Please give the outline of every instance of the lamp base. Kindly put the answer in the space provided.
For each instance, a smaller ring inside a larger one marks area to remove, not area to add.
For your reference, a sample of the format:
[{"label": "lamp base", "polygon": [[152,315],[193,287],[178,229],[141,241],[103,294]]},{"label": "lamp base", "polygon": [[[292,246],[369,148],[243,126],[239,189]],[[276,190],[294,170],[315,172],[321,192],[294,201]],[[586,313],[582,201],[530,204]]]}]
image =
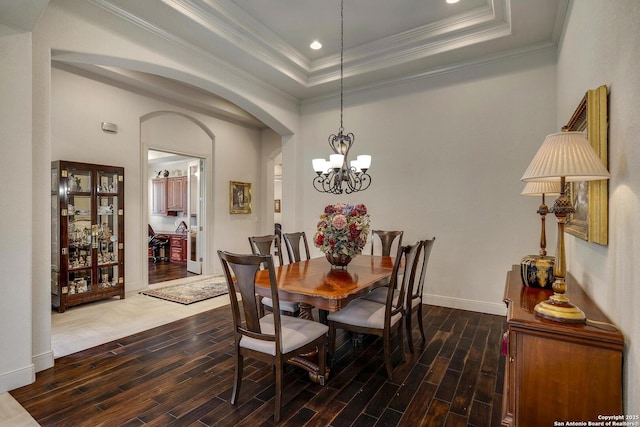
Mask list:
[{"label": "lamp base", "polygon": [[547,300],[539,303],[534,307],[535,314],[549,320],[567,323],[586,323],[586,317],[583,311],[572,303],[565,296],[558,294],[554,294]]},{"label": "lamp base", "polygon": [[521,258],[521,275],[524,286],[550,289],[555,279],[554,276],[554,271],[555,257],[533,255],[529,255]]}]

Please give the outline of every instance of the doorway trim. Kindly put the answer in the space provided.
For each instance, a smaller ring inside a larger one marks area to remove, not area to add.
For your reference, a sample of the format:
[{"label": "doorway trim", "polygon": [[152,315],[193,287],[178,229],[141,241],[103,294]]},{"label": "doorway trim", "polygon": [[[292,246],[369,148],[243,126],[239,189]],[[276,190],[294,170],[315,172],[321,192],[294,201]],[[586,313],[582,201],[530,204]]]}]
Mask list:
[{"label": "doorway trim", "polygon": [[[202,237],[202,253],[203,257],[202,270],[202,275],[212,274],[213,268],[209,256],[213,234],[214,218],[210,217],[213,213],[212,202],[215,198],[213,180],[213,155],[215,147],[215,136],[211,130],[201,122],[193,117],[180,112],[163,110],[150,113],[140,117],[140,134],[139,138],[141,150],[140,162],[141,178],[141,198],[142,206],[139,224],[141,230],[147,229],[149,210],[148,202],[149,198],[148,177],[148,154],[149,150],[161,151],[204,160],[205,177],[201,184],[201,188],[203,200],[203,207],[202,220],[205,232]],[[210,153],[199,153],[181,150],[173,147],[168,148],[149,144],[142,141],[142,128],[145,121],[163,115],[179,115],[189,120],[199,127],[211,140]],[[142,256],[142,282],[143,288],[148,288],[148,242],[144,238],[140,240],[139,252]]]}]

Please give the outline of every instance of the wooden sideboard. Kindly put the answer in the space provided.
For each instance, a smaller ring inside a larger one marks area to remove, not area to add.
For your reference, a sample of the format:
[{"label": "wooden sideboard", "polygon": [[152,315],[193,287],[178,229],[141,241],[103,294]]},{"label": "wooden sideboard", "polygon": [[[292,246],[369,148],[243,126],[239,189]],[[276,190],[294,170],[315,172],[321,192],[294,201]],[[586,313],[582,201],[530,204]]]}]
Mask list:
[{"label": "wooden sideboard", "polygon": [[[523,286],[520,274],[520,265],[514,265],[507,275],[504,300],[507,305],[507,349],[503,398],[503,415],[502,426],[532,427],[562,425],[569,421],[579,422],[600,421],[598,415],[622,415],[622,364],[624,344],[624,337],[614,326],[598,324],[589,321],[585,324],[569,324],[542,319],[534,314],[535,305],[553,293],[549,290]],[[584,311],[589,320],[611,323],[582,289],[570,273],[567,278],[567,297]]]}]

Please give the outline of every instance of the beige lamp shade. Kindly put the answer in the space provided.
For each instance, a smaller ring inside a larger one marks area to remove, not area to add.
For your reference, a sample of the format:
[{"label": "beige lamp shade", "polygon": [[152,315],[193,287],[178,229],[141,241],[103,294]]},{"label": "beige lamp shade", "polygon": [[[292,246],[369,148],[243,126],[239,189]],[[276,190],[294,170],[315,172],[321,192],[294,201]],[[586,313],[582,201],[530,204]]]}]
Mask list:
[{"label": "beige lamp shade", "polygon": [[558,195],[560,194],[560,185],[559,181],[530,181],[526,183],[521,195],[526,196]]},{"label": "beige lamp shade", "polygon": [[523,181],[559,181],[561,177],[565,177],[566,181],[585,181],[606,179],[610,178],[610,174],[589,142],[581,132],[562,132],[548,135],[521,179]]}]

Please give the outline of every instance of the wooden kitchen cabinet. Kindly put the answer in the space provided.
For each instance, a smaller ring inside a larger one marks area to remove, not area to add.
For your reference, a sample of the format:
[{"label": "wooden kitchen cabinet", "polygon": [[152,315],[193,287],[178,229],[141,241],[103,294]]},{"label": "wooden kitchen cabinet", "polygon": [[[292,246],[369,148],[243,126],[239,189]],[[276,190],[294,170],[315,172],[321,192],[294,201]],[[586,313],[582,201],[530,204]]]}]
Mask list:
[{"label": "wooden kitchen cabinet", "polygon": [[503,415],[502,426],[532,427],[560,425],[553,422],[598,422],[598,415],[619,415],[623,414],[622,375],[622,363],[624,344],[624,337],[617,328],[609,324],[599,324],[591,321],[610,323],[609,319],[602,313],[570,274],[567,278],[567,297],[584,311],[589,321],[585,324],[569,324],[543,319],[534,314],[534,306],[552,294],[551,290],[523,286],[519,265],[514,265],[507,277],[504,300],[507,305],[507,348],[505,378],[503,393]]},{"label": "wooden kitchen cabinet", "polygon": [[187,210],[187,186],[188,180],[186,176],[181,177],[171,177],[167,179],[167,211],[183,211]]},{"label": "wooden kitchen cabinet", "polygon": [[171,234],[170,237],[170,261],[176,263],[187,264],[187,234]]},{"label": "wooden kitchen cabinet", "polygon": [[152,180],[152,214],[157,215],[167,215],[167,178],[156,178]]},{"label": "wooden kitchen cabinet", "polygon": [[166,215],[175,216],[177,212],[187,211],[187,194],[188,178],[185,176],[179,177],[157,178],[152,179],[152,214],[157,215]]}]

